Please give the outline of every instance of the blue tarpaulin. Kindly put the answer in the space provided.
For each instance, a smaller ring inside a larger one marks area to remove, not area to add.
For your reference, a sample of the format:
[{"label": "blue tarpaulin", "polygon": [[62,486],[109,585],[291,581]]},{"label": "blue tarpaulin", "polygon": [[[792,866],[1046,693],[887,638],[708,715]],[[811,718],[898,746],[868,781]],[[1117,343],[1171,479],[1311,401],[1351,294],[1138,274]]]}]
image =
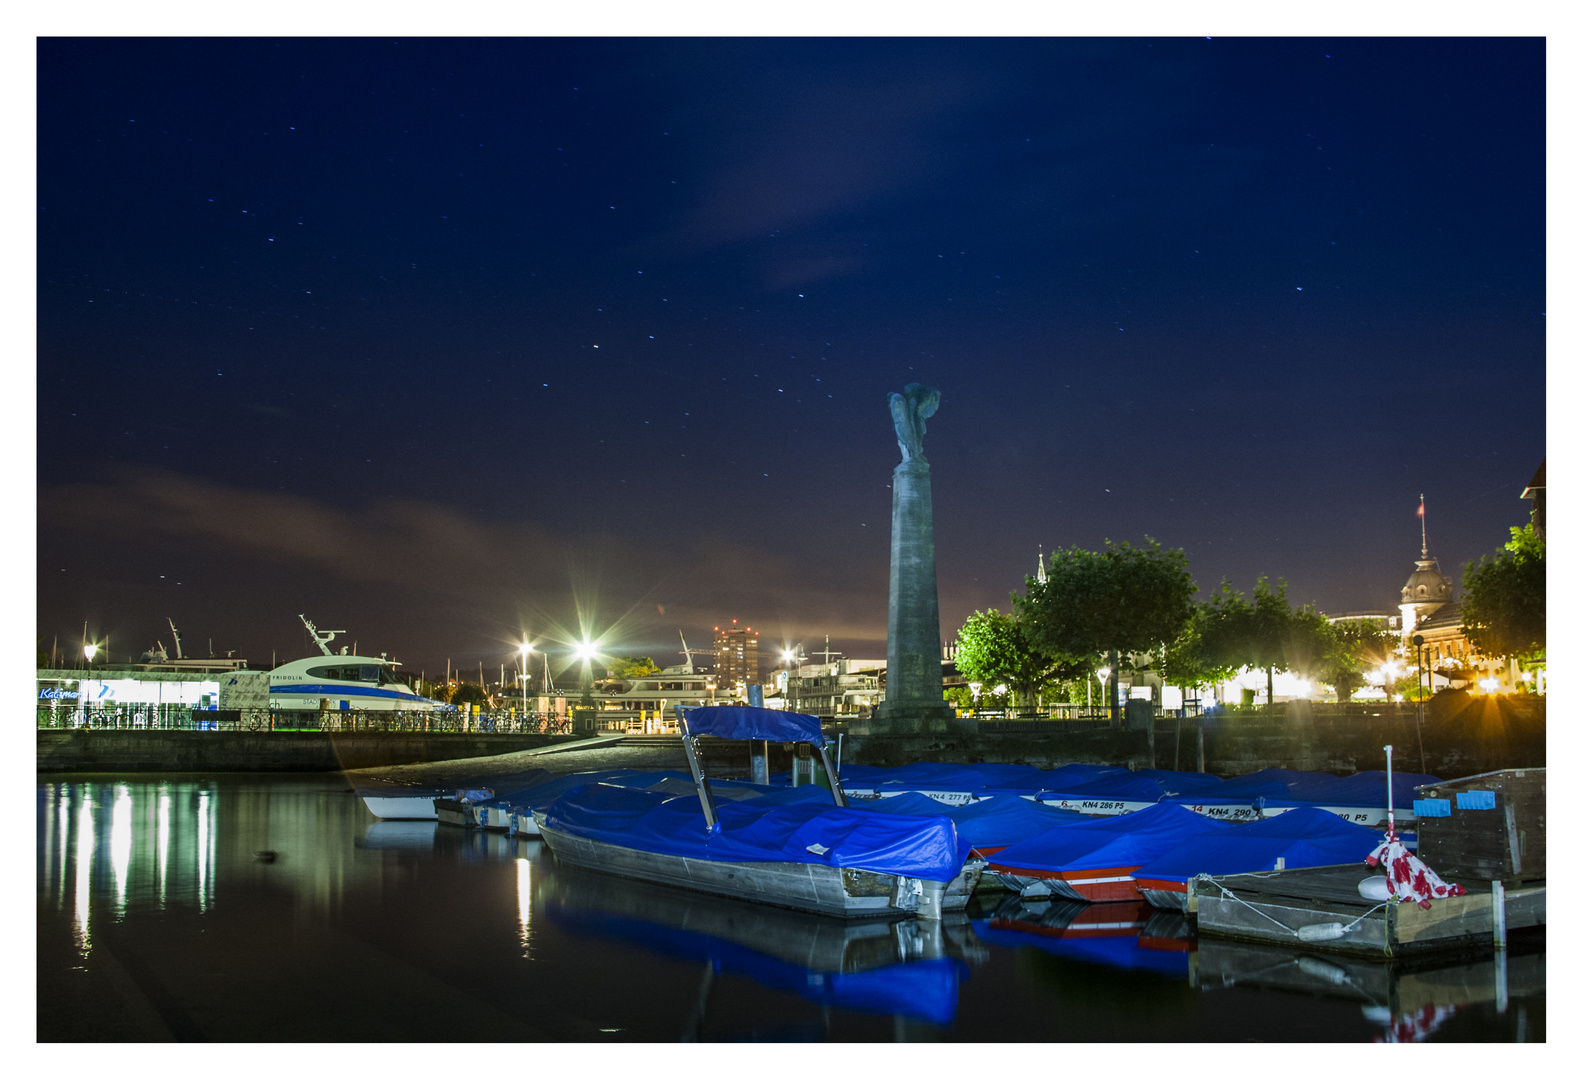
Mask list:
[{"label": "blue tarpaulin", "polygon": [[1235,828],[1232,824],[1211,819],[1170,803],[1161,803],[1132,814],[1097,820],[1089,819],[1068,825],[1058,825],[1037,836],[1010,846],[990,857],[991,866],[1012,871],[1030,869],[1057,872],[1082,869],[1136,866],[1162,854],[1191,837],[1207,835]]},{"label": "blue tarpaulin", "polygon": [[724,862],[792,862],[856,868],[948,882],[960,871],[970,847],[958,838],[953,823],[944,816],[909,816],[807,803],[756,805],[758,799],[718,804],[719,831],[708,833],[699,799],[595,783],[567,791],[549,805],[543,825],[553,830],[642,851]]},{"label": "blue tarpaulin", "polygon": [[920,793],[908,792],[877,801],[858,804],[858,808],[871,808],[890,813],[915,814],[942,814],[952,820],[956,827],[958,837],[976,849],[1005,847],[1040,834],[1053,827],[1070,823],[1094,821],[1076,812],[1040,805],[1016,795],[999,795],[957,807],[947,806]]},{"label": "blue tarpaulin", "polygon": [[821,730],[819,718],[805,714],[748,706],[710,706],[683,710],[688,730],[693,735],[705,734],[730,739],[754,739],[781,742],[806,742],[823,747],[827,741]]},{"label": "blue tarpaulin", "polygon": [[[1301,785],[1291,796],[1266,798],[1265,806],[1354,806],[1387,808],[1386,775],[1383,770],[1368,770],[1349,776]],[[1418,786],[1441,783],[1440,778],[1431,775],[1393,772],[1391,782],[1394,804],[1399,812],[1410,812]]]},{"label": "blue tarpaulin", "polygon": [[1266,819],[1186,841],[1142,865],[1132,873],[1134,878],[1184,882],[1201,873],[1216,875],[1260,872],[1274,869],[1278,857],[1286,868],[1361,863],[1379,845],[1381,834],[1377,830],[1351,823],[1325,810],[1305,806]]}]

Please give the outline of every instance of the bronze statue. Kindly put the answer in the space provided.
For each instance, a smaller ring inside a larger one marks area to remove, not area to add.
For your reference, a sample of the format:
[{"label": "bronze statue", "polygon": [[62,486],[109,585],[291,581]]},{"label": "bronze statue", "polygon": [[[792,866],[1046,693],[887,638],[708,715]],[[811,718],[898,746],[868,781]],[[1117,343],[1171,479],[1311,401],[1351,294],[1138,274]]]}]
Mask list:
[{"label": "bronze statue", "polygon": [[904,463],[915,458],[922,458],[922,438],[926,429],[925,420],[937,411],[940,395],[937,389],[916,383],[907,385],[902,393],[889,393],[889,405]]}]

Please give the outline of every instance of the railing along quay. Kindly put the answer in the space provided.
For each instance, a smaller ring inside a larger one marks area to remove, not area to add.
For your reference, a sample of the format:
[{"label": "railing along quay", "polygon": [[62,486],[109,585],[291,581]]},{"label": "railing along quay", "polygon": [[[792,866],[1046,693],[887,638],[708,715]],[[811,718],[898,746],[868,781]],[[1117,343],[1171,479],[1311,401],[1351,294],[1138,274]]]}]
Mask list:
[{"label": "railing along quay", "polygon": [[136,730],[270,732],[331,732],[343,734],[422,733],[460,733],[477,735],[566,734],[573,730],[570,718],[532,713],[525,715],[508,712],[469,714],[445,711],[385,710],[287,710],[275,709],[207,710],[165,705],[119,705],[37,709],[37,728],[43,730],[80,730],[97,731]]}]

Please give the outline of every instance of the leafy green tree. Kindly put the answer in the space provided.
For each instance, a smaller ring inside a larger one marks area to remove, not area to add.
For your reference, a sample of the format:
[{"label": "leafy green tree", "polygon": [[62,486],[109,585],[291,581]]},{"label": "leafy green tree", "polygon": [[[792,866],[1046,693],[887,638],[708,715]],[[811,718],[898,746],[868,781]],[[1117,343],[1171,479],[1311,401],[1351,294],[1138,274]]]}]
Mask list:
[{"label": "leafy green tree", "polygon": [[991,686],[1006,683],[1013,693],[1015,704],[1028,705],[1048,681],[1081,672],[1084,665],[1069,658],[1052,656],[1032,645],[1019,618],[992,608],[985,612],[974,612],[959,631],[957,637],[956,668],[966,679]]},{"label": "leafy green tree", "polygon": [[1334,644],[1321,669],[1320,678],[1334,687],[1339,701],[1346,702],[1365,682],[1364,673],[1384,665],[1399,638],[1384,619],[1350,619],[1332,625]]},{"label": "leafy green tree", "polygon": [[[1029,577],[1026,597],[1015,598],[1030,643],[1052,656],[1084,658],[1108,651],[1112,670],[1118,669],[1120,655],[1151,651],[1179,636],[1192,615],[1192,594],[1197,591],[1182,550],[1165,550],[1152,538],[1146,537],[1146,547],[1106,542],[1104,551],[1094,552],[1075,547],[1051,552],[1044,583]],[[1108,684],[1112,723],[1119,726],[1118,680],[1113,677]]]},{"label": "leafy green tree", "polygon": [[615,679],[628,680],[656,673],[660,670],[650,657],[617,657],[611,659],[608,666],[608,676]]},{"label": "leafy green tree", "polygon": [[1464,570],[1461,612],[1464,631],[1474,647],[1487,657],[1524,657],[1545,651],[1545,541],[1529,526],[1511,529],[1512,538],[1494,558],[1482,557],[1476,566],[1470,562]]},{"label": "leafy green tree", "polygon": [[1294,671],[1309,678],[1318,674],[1334,646],[1334,639],[1324,618],[1307,606],[1294,612],[1286,598],[1287,586],[1284,581],[1272,588],[1265,576],[1258,577],[1251,602],[1223,580],[1221,590],[1195,613],[1194,631],[1198,638],[1198,664],[1223,680],[1246,666],[1266,671],[1268,702],[1273,703],[1273,674],[1277,671]]}]

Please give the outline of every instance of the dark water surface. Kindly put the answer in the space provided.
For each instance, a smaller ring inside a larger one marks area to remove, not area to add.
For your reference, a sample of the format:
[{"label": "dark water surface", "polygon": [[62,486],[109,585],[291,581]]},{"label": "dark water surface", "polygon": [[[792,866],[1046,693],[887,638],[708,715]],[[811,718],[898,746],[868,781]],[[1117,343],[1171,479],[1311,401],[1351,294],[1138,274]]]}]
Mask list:
[{"label": "dark water surface", "polygon": [[540,843],[436,825],[374,820],[340,775],[287,777],[50,779],[37,785],[38,1037],[41,1041],[803,1041],[1544,1041],[1545,957],[1541,942],[1515,948],[1507,958],[1408,971],[1323,955],[1195,939],[1185,919],[1138,905],[1025,904],[990,893],[954,922],[853,923],[694,895],[558,866]]}]

